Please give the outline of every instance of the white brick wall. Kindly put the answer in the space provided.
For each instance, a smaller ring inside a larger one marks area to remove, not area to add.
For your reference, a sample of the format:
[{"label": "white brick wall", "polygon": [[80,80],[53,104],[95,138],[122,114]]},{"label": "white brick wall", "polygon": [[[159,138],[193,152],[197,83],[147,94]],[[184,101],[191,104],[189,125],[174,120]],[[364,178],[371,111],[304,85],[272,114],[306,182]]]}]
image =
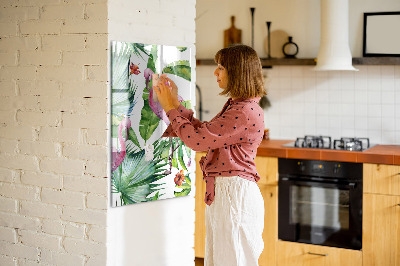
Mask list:
[{"label": "white brick wall", "polygon": [[106,173],[107,157],[107,59],[108,53],[107,0],[83,0],[77,1],[55,0],[1,0],[0,5],[0,149],[0,265],[106,265],[106,240],[107,184]]}]

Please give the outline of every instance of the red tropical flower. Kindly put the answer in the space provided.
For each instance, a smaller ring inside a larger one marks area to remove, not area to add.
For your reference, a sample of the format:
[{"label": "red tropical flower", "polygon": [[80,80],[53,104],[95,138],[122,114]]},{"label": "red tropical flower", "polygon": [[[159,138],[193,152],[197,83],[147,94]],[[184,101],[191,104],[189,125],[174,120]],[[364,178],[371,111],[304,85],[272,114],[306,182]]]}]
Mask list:
[{"label": "red tropical flower", "polygon": [[131,62],[130,69],[130,75],[133,74],[137,75],[141,73],[139,70],[139,67],[136,65],[132,63]]},{"label": "red tropical flower", "polygon": [[180,170],[175,176],[174,181],[176,185],[181,186],[184,180],[185,180],[185,177],[183,171],[184,170]]}]

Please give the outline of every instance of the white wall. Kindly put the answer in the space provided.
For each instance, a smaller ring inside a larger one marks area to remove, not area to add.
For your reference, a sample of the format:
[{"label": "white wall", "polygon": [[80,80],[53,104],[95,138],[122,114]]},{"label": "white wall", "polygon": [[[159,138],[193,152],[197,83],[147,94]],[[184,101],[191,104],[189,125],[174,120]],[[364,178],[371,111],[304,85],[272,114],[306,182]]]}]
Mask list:
[{"label": "white wall", "polygon": [[[400,66],[355,66],[360,72],[314,72],[310,66],[275,66],[271,69],[263,71],[267,77],[266,84],[272,107],[265,112],[266,127],[270,129],[271,137],[277,139],[291,139],[308,134],[322,134],[334,137],[370,137],[372,143],[389,144],[400,144]],[[293,35],[300,48],[299,57],[317,57],[319,42],[319,1],[302,0],[298,1],[287,0],[281,1],[238,1],[234,3],[226,0],[218,3],[222,8],[216,8],[215,1],[202,1],[197,4],[197,44],[198,58],[213,58],[215,52],[222,47],[222,31],[229,27],[229,17],[233,14],[237,16],[237,28],[248,29],[243,42],[250,45],[250,6],[256,6],[256,23],[263,26],[262,30],[256,28],[255,48],[261,57],[265,56],[262,42],[266,35],[265,20],[271,20],[273,27],[282,29]],[[400,10],[400,2],[391,0],[373,1],[349,0],[350,13],[349,26],[349,39],[353,57],[362,56],[362,12],[385,11]],[[198,66],[197,71],[197,84],[202,88],[203,109],[208,110],[210,114],[203,114],[203,120],[209,120],[217,113],[226,101],[225,97],[215,96],[219,91],[213,72],[214,66]],[[261,16],[262,11],[266,14]]]},{"label": "white wall", "polygon": [[[186,197],[163,200],[108,209],[108,265],[153,266],[165,265],[178,266],[194,265],[194,197],[194,188],[190,195]],[[195,0],[159,0],[141,1],[109,0],[109,21],[108,25],[109,41],[120,41],[183,46],[192,46],[195,41]],[[193,55],[191,63],[195,64],[195,48],[193,45]],[[193,85],[195,81],[196,73],[192,71]]]}]

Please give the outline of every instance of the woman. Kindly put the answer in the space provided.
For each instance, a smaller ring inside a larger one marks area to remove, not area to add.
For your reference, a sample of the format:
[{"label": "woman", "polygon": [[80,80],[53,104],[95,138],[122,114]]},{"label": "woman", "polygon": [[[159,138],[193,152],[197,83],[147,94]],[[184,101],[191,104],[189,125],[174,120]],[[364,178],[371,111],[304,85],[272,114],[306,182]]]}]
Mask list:
[{"label": "woman", "polygon": [[205,265],[226,265],[233,266],[258,265],[258,259],[263,249],[262,233],[264,225],[264,205],[262,196],[256,182],[260,179],[254,161],[258,147],[263,138],[264,128],[264,118],[263,111],[258,104],[261,97],[266,94],[264,88],[261,64],[259,58],[253,49],[244,45],[237,45],[219,50],[215,56],[215,61],[218,65],[214,73],[221,90],[220,95],[225,95],[230,97],[221,111],[210,122],[202,122],[193,117],[193,111],[185,108],[178,102],[176,85],[168,78],[161,76],[154,88],[160,103],[171,122],[163,136],[178,137],[189,147],[196,151],[207,151],[207,155],[201,158],[200,163],[206,185],[205,204],[206,202],[206,242]]}]

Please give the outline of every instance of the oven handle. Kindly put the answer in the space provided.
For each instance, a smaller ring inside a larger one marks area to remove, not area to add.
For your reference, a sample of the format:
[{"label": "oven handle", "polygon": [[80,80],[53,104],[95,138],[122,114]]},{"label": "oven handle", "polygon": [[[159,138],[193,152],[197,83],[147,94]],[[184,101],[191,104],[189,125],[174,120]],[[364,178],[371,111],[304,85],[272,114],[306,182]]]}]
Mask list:
[{"label": "oven handle", "polygon": [[335,187],[349,189],[353,189],[357,186],[355,182],[341,182],[323,181],[307,180],[295,178],[281,177],[280,180],[284,182],[288,182],[295,185],[303,185],[314,186],[316,185],[320,187]]}]

